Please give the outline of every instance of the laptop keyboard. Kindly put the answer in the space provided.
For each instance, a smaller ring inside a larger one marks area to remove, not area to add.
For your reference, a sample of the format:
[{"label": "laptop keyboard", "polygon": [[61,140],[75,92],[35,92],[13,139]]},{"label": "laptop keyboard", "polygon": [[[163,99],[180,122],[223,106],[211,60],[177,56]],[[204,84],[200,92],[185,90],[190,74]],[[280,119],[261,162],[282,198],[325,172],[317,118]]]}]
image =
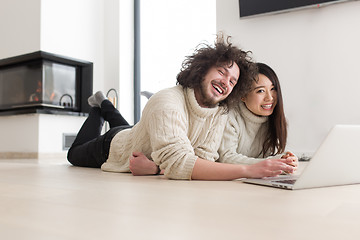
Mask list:
[{"label": "laptop keyboard", "polygon": [[295,184],[293,183],[295,183],[297,179],[290,179],[286,180],[282,180],[272,181],[278,183]]}]

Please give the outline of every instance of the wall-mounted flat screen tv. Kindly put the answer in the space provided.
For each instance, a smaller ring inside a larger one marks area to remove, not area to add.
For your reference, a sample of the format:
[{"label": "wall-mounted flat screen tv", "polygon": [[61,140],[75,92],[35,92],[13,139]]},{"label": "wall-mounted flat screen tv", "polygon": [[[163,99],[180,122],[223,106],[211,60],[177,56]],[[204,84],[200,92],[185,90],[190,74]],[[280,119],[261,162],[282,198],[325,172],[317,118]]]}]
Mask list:
[{"label": "wall-mounted flat screen tv", "polygon": [[303,8],[316,7],[320,7],[324,5],[342,2],[350,0],[239,0],[240,14],[240,18],[273,13],[278,13],[288,11],[297,10]]}]

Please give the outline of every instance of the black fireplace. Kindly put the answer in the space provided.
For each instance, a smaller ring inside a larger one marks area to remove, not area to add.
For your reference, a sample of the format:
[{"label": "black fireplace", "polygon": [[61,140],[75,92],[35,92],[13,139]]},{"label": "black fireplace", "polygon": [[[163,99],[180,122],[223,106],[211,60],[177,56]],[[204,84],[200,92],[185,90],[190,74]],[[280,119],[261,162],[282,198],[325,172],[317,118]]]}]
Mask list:
[{"label": "black fireplace", "polygon": [[57,55],[42,51],[39,51],[31,53],[0,60],[0,115],[6,115],[30,113],[48,113],[57,114],[86,115],[90,109],[86,99],[92,94],[93,82],[93,63],[85,61]]}]

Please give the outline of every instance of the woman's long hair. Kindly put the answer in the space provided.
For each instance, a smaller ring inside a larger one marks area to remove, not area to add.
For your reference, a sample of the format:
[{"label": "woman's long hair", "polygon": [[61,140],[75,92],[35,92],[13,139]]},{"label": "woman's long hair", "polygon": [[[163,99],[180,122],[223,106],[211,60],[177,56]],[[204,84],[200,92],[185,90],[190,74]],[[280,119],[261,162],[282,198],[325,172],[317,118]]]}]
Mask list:
[{"label": "woman's long hair", "polygon": [[263,63],[257,63],[259,74],[262,74],[268,78],[273,84],[277,94],[277,103],[272,114],[269,117],[269,126],[265,141],[264,140],[262,152],[264,156],[268,153],[272,155],[283,153],[285,149],[287,141],[287,123],[284,112],[282,94],[279,80],[274,70],[267,65]]}]

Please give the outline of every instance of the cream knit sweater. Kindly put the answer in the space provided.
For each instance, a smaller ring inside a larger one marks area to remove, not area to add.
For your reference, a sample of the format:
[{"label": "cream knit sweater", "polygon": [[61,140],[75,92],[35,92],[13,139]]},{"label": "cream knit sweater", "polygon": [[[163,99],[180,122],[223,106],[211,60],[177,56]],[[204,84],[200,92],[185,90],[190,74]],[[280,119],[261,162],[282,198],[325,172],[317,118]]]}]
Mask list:
[{"label": "cream knit sweater", "polygon": [[166,177],[174,179],[191,179],[192,172],[195,162],[198,157],[212,161],[217,160],[219,156],[217,150],[220,145],[222,133],[224,129],[227,117],[223,112],[223,107],[207,108],[200,107],[195,98],[193,89],[185,89],[179,85],[178,86],[160,91],[150,98],[143,111],[141,119],[133,128],[124,130],[115,135],[111,143],[108,160],[101,167],[103,171],[122,172],[130,172],[129,167],[129,158],[133,151],[139,151],[144,153],[148,158],[153,160],[161,169],[165,169],[164,173]]},{"label": "cream knit sweater", "polygon": [[[268,128],[268,117],[264,117],[258,116],[249,111],[243,102],[241,102],[236,109],[229,111],[229,118],[225,128],[223,138],[219,149],[220,161],[221,162],[236,164],[253,164],[266,159],[261,157],[262,146],[265,139],[265,135]],[[281,154],[276,156],[266,156],[269,158],[280,158]]]}]

